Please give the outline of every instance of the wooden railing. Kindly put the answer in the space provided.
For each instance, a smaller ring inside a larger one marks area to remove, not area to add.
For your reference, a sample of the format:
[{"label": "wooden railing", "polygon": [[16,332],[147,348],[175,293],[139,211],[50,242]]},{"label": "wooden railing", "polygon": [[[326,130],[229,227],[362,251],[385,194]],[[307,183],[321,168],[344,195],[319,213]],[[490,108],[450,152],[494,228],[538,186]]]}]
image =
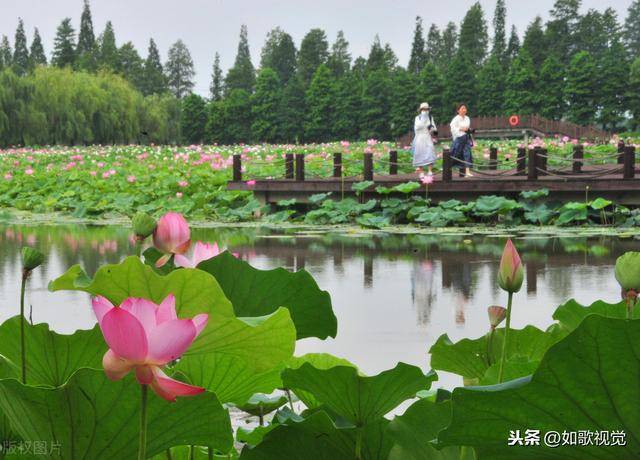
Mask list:
[{"label": "wooden railing", "polygon": [[[518,148],[514,168],[498,172],[498,149],[494,147],[490,149],[488,162],[480,167],[472,167],[472,170],[481,175],[486,175],[488,180],[495,180],[499,176],[506,173],[512,176],[526,176],[528,180],[536,180],[541,176],[561,176],[567,180],[580,178],[589,179],[595,179],[614,176],[621,173],[621,179],[634,179],[636,172],[636,154],[634,146],[627,146],[621,141],[617,148],[617,153],[608,155],[611,159],[615,158],[615,162],[608,164],[614,168],[604,169],[589,164],[584,155],[584,146],[575,144],[571,157],[563,157],[564,169],[553,169],[548,166],[549,155],[547,149],[539,147],[528,149],[522,147]],[[305,154],[286,154],[284,166],[284,179],[304,183],[305,179]],[[469,166],[451,156],[450,149],[444,148],[442,159],[442,182],[452,181],[454,169]],[[362,180],[374,180],[374,153],[364,153],[362,163]],[[398,166],[405,164],[398,161],[398,154],[397,150],[391,150],[387,161],[377,160],[388,165],[388,175],[393,176],[398,175]],[[333,164],[332,179],[344,178],[343,153],[337,151],[333,156]],[[236,153],[233,157],[233,182],[243,182],[241,155]],[[555,157],[556,163],[561,160]],[[588,169],[583,169],[586,163]],[[331,179],[327,177],[319,180]]]}]

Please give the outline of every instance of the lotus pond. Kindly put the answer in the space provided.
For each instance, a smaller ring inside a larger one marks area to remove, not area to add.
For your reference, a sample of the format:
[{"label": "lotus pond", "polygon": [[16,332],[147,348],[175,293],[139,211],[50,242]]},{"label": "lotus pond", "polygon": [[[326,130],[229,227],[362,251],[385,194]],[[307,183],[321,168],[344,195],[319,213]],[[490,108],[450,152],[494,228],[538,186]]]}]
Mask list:
[{"label": "lotus pond", "polygon": [[[169,362],[165,371],[177,379],[207,388],[203,395],[179,397],[173,405],[149,393],[147,454],[159,458],[213,458],[426,459],[435,458],[632,458],[640,452],[637,392],[623,390],[637,385],[640,327],[637,320],[627,320],[613,268],[619,256],[640,247],[640,233],[614,234],[607,230],[576,231],[540,228],[511,231],[477,228],[472,234],[458,229],[392,234],[351,228],[222,226],[191,228],[191,241],[215,242],[228,251],[191,268],[152,268],[155,255],[149,239],[144,244],[146,264],[134,256],[137,244],[128,225],[37,225],[0,223],[0,433],[6,453],[12,447],[24,449],[28,439],[46,442],[52,458],[136,458],[138,451],[139,386],[131,375],[114,383],[106,379],[100,363],[106,349],[90,296],[103,296],[115,305],[129,297],[144,297],[158,304],[171,293],[180,319],[208,310],[210,321],[181,360]],[[465,384],[495,385],[504,328],[489,334],[488,306],[507,304],[507,294],[498,287],[501,256],[509,236],[517,247],[524,267],[522,290],[515,294],[503,386],[487,392],[458,388]],[[506,447],[513,430],[623,430],[626,444],[594,446],[560,445],[558,449],[537,445]],[[22,246],[40,249],[46,260],[27,278],[26,294],[28,385],[19,384],[20,352],[18,329]],[[606,357],[623,362],[624,373],[592,361]],[[571,360],[590,363],[584,369]],[[542,397],[555,390],[554,400]]]}]

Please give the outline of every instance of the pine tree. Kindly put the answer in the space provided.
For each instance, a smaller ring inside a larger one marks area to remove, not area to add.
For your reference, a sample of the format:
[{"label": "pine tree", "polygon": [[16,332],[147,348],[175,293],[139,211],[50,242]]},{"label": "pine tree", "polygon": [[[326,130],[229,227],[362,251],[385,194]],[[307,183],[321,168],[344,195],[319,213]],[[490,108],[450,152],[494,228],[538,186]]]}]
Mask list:
[{"label": "pine tree", "polygon": [[354,140],[358,139],[363,86],[363,81],[352,72],[348,72],[338,79],[334,81],[334,87],[333,92],[335,96],[334,107],[332,115],[332,127],[331,131],[334,139],[349,140]]},{"label": "pine tree", "polygon": [[483,116],[503,115],[505,83],[505,74],[504,69],[496,53],[492,53],[490,57],[484,64],[478,74],[478,88],[479,96],[477,108],[477,114]]},{"label": "pine tree", "polygon": [[506,80],[506,85],[504,107],[507,112],[520,115],[536,113],[539,107],[539,100],[537,92],[535,70],[532,59],[526,49],[521,48],[517,58],[511,64]]},{"label": "pine tree", "polygon": [[298,57],[297,68],[299,74],[306,87],[308,86],[318,67],[326,62],[328,58],[328,44],[325,32],[321,29],[316,28],[309,31],[302,40]]},{"label": "pine tree", "polygon": [[539,113],[544,117],[554,120],[562,119],[565,109],[563,90],[564,84],[564,67],[555,54],[550,54],[542,64],[538,81],[538,95],[540,108]]},{"label": "pine tree", "polygon": [[251,60],[248,39],[248,31],[246,25],[241,25],[240,37],[234,66],[228,72],[225,81],[225,92],[227,94],[236,89],[242,89],[249,93],[251,93],[255,84],[255,70]]},{"label": "pine tree", "polygon": [[597,86],[597,68],[593,58],[588,52],[578,52],[573,56],[567,69],[566,80],[564,88],[565,99],[568,105],[567,112],[568,119],[573,122],[586,125],[594,122],[596,111],[593,89]]},{"label": "pine tree", "polygon": [[96,42],[93,27],[91,12],[88,0],[85,0],[81,17],[81,22],[76,51],[78,68],[85,70],[92,71],[96,69]]},{"label": "pine tree", "polygon": [[118,61],[118,49],[116,42],[114,30],[111,22],[109,20],[106,24],[105,28],[98,41],[98,67],[108,69],[114,71],[117,69]]},{"label": "pine tree", "polygon": [[286,142],[293,142],[297,143],[301,141],[304,135],[303,126],[303,119],[306,112],[304,84],[300,76],[296,73],[289,81],[284,88],[278,112],[281,139]]},{"label": "pine tree", "polygon": [[31,44],[29,55],[29,67],[32,71],[36,67],[40,65],[47,65],[47,60],[42,41],[41,37],[37,28],[34,28],[34,37]]},{"label": "pine tree", "polygon": [[634,0],[632,4],[629,6],[625,22],[624,29],[625,44],[631,56],[640,56],[640,0]]},{"label": "pine tree", "polygon": [[622,121],[626,110],[626,103],[625,99],[628,83],[628,77],[630,70],[626,52],[623,45],[620,41],[615,41],[604,53],[597,63],[598,69],[598,77],[599,81],[597,88],[594,92],[597,96],[597,103],[599,107],[598,121],[607,129],[615,129],[618,124]]},{"label": "pine tree", "polygon": [[210,88],[210,99],[214,101],[218,101],[222,99],[223,91],[224,93],[223,83],[223,79],[222,70],[220,66],[220,56],[218,52],[215,53],[213,68],[212,72]]},{"label": "pine tree", "polygon": [[0,43],[0,69],[12,67],[12,57],[13,55],[8,37],[4,34]]},{"label": "pine tree", "polygon": [[519,52],[520,48],[520,42],[518,34],[515,26],[512,26],[511,32],[509,40],[506,51],[506,62],[507,66],[514,60],[515,60]]},{"label": "pine tree", "polygon": [[331,125],[333,110],[333,104],[334,98],[332,92],[333,89],[331,72],[325,64],[320,64],[316,71],[306,92],[305,97],[305,101],[308,108],[305,115],[304,128],[304,134],[306,142],[323,142],[331,140],[332,135],[331,130]]},{"label": "pine tree", "polygon": [[327,65],[331,71],[334,77],[341,77],[349,71],[351,66],[351,56],[348,50],[349,44],[345,38],[342,30],[338,31],[336,39],[332,46],[331,52],[328,58]]},{"label": "pine tree", "polygon": [[506,8],[504,0],[497,0],[493,20],[494,37],[493,39],[492,54],[496,56],[501,64],[505,64],[505,55],[507,47],[506,38],[505,21],[506,23]]},{"label": "pine tree", "polygon": [[465,50],[473,63],[474,67],[479,65],[484,59],[486,55],[488,42],[488,36],[487,27],[482,8],[479,2],[476,2],[467,12],[461,24],[458,42],[458,47]]},{"label": "pine tree", "polygon": [[75,52],[75,32],[72,26],[70,18],[65,18],[58,27],[54,42],[54,48],[52,58],[52,64],[58,67],[74,66],[76,57]]},{"label": "pine tree", "polygon": [[142,90],[143,94],[147,95],[164,93],[167,89],[167,85],[166,78],[164,74],[159,51],[154,40],[150,39],[148,48],[147,57],[144,63],[143,67]]},{"label": "pine tree", "polygon": [[445,99],[445,85],[444,76],[441,70],[433,63],[428,63],[423,69],[418,78],[418,98],[419,102],[428,102],[431,108],[431,112],[434,118],[437,123],[444,121],[452,113],[452,109],[446,106]]},{"label": "pine tree", "polygon": [[278,77],[281,82],[286,84],[296,71],[296,48],[291,36],[279,28],[276,28],[268,33],[266,41],[261,53],[261,68],[270,68],[276,71]]},{"label": "pine tree", "polygon": [[478,97],[477,84],[475,73],[469,71],[475,66],[468,50],[464,48],[460,48],[451,62],[446,71],[445,84],[445,106],[444,108],[447,113],[452,113],[456,105],[463,103],[466,104],[470,112],[477,111],[477,101]]},{"label": "pine tree", "polygon": [[392,78],[392,91],[391,106],[389,115],[390,123],[390,133],[393,138],[397,138],[402,136],[412,129],[417,106],[421,101],[417,100],[415,91],[418,81],[418,76],[411,72],[399,68],[394,74]]},{"label": "pine tree", "polygon": [[137,89],[142,90],[144,87],[143,61],[132,42],[128,42],[123,44],[118,51],[118,62],[117,71]]},{"label": "pine tree", "polygon": [[29,54],[23,20],[19,19],[18,26],[16,30],[14,44],[14,51],[12,63],[12,67],[15,73],[20,76],[24,75],[27,73],[29,66]]},{"label": "pine tree", "polygon": [[256,141],[263,142],[272,143],[279,140],[280,131],[278,110],[281,97],[281,85],[280,80],[276,71],[268,67],[261,69],[256,80],[256,87],[255,91],[251,97],[251,111],[253,116],[251,126],[252,139]]},{"label": "pine tree", "polygon": [[522,48],[527,51],[533,62],[534,67],[538,68],[541,66],[547,55],[546,37],[545,36],[542,24],[542,20],[538,15],[529,25],[525,33],[523,41]]},{"label": "pine tree", "polygon": [[633,61],[630,67],[629,80],[626,97],[626,104],[633,117],[631,121],[631,129],[634,130],[640,125],[640,56]]},{"label": "pine tree", "polygon": [[168,87],[175,96],[180,99],[190,93],[194,86],[193,78],[195,74],[193,61],[188,49],[182,40],[179,40],[173,44],[169,50],[167,63],[165,65],[165,71]]},{"label": "pine tree", "polygon": [[449,22],[442,34],[442,45],[440,54],[438,58],[438,66],[443,70],[447,68],[451,63],[456,55],[457,51],[457,44],[459,39],[456,26],[453,22]]},{"label": "pine tree", "polygon": [[[608,25],[603,14],[590,8],[585,15],[581,16],[580,20],[576,26],[576,30],[574,36],[575,49],[588,52],[597,60],[604,54],[607,49],[609,43],[609,39],[615,40],[618,34],[616,29],[615,31],[607,30]],[[617,27],[617,18],[614,21]]]},{"label": "pine tree", "polygon": [[365,139],[373,138],[378,139],[390,139],[390,125],[388,115],[390,111],[392,94],[392,86],[388,70],[383,69],[368,72],[364,81],[362,104],[361,127],[360,136]]},{"label": "pine tree", "polygon": [[355,76],[363,81],[366,75],[367,59],[361,56],[355,59],[351,71]]},{"label": "pine tree", "polygon": [[369,55],[367,61],[367,70],[368,72],[376,70],[386,69],[386,61],[385,50],[381,43],[378,35],[376,34],[374,41],[371,47]]},{"label": "pine tree", "polygon": [[577,25],[580,20],[579,10],[581,5],[581,0],[556,0],[554,6],[550,12],[551,19],[547,24],[545,32],[549,46],[548,51],[554,52],[562,62],[567,62],[572,55],[577,51],[574,40],[574,36]]},{"label": "pine tree", "polygon": [[410,59],[408,65],[408,71],[415,75],[419,73],[424,66],[426,60],[425,47],[425,43],[422,20],[421,16],[417,16],[412,45]]},{"label": "pine tree", "polygon": [[425,58],[426,62],[432,63],[438,65],[440,62],[440,58],[442,54],[442,50],[443,44],[441,35],[437,25],[431,24],[427,37],[427,41],[425,45]]},{"label": "pine tree", "polygon": [[206,105],[204,100],[201,96],[192,93],[184,98],[182,102],[181,121],[181,131],[184,141],[189,144],[199,144],[203,142],[205,131],[205,127],[207,119]]},{"label": "pine tree", "polygon": [[251,102],[250,93],[243,89],[235,89],[230,91],[227,97],[223,100],[226,120],[224,128],[226,135],[226,143],[247,143],[251,141],[251,131],[250,129],[252,120],[251,107]]}]

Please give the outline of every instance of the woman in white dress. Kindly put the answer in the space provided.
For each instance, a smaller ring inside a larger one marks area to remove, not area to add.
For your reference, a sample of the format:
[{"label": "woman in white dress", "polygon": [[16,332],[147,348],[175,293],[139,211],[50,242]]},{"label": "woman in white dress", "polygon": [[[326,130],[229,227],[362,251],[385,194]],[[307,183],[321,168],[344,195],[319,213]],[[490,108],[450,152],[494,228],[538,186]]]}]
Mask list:
[{"label": "woman in white dress", "polygon": [[436,154],[432,136],[437,130],[435,122],[430,112],[430,108],[428,103],[424,102],[419,106],[419,114],[415,117],[414,128],[415,133],[412,146],[413,154],[413,165],[418,173],[422,173],[425,166],[428,166],[428,174],[432,176],[432,167],[436,160]]}]

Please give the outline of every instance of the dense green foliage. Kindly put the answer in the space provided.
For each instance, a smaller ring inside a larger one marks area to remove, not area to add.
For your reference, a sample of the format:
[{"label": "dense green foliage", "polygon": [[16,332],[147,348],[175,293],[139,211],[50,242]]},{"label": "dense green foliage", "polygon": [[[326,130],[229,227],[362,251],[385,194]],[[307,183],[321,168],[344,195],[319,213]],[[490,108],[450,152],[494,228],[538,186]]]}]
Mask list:
[{"label": "dense green foliage", "polygon": [[[317,142],[341,139],[357,140],[395,138],[411,130],[416,106],[425,99],[431,104],[436,122],[443,124],[451,119],[456,102],[467,102],[471,116],[538,113],[550,119],[567,119],[583,124],[599,124],[610,130],[635,129],[638,117],[638,51],[640,40],[640,1],[631,3],[623,25],[613,9],[581,11],[580,0],[557,0],[546,23],[539,17],[534,18],[520,39],[515,28],[506,36],[507,10],[504,1],[498,1],[492,19],[493,35],[490,40],[485,12],[478,2],[471,6],[458,26],[452,22],[441,28],[433,23],[427,30],[417,16],[406,70],[399,64],[393,50],[376,36],[367,57],[352,57],[345,34],[340,30],[331,45],[323,29],[311,29],[297,46],[290,34],[277,27],[269,32],[261,51],[259,69],[252,64],[247,27],[242,26],[234,64],[224,75],[218,52],[215,56],[208,99],[204,100],[206,119],[203,131],[201,117],[190,114],[171,118],[181,122],[184,137],[175,129],[158,128],[174,137],[154,134],[152,141],[223,143],[276,142]],[[194,89],[194,66],[187,46],[179,39],[173,44],[163,65],[156,43],[151,38],[146,57],[141,56],[130,41],[119,45],[111,22],[97,38],[94,32],[89,3],[85,1],[77,34],[70,17],[59,24],[53,45],[51,65],[92,73],[109,71],[120,75],[145,96],[160,95],[147,103],[163,102],[152,109],[154,118],[170,105],[164,94],[170,93],[184,100]],[[5,35],[0,43],[0,69],[10,69],[24,78],[48,62],[36,28],[30,49],[23,22],[19,21],[12,45]],[[63,139],[43,137],[35,141],[28,124],[14,124],[11,143],[34,142],[113,142],[99,133]],[[7,97],[24,105],[28,92],[14,92]],[[92,105],[93,94],[85,93],[81,105]],[[121,137],[133,142],[139,140],[126,132]],[[6,139],[0,139],[0,145],[9,145]],[[274,71],[278,84],[267,70]],[[153,132],[141,127],[138,131]]]}]

